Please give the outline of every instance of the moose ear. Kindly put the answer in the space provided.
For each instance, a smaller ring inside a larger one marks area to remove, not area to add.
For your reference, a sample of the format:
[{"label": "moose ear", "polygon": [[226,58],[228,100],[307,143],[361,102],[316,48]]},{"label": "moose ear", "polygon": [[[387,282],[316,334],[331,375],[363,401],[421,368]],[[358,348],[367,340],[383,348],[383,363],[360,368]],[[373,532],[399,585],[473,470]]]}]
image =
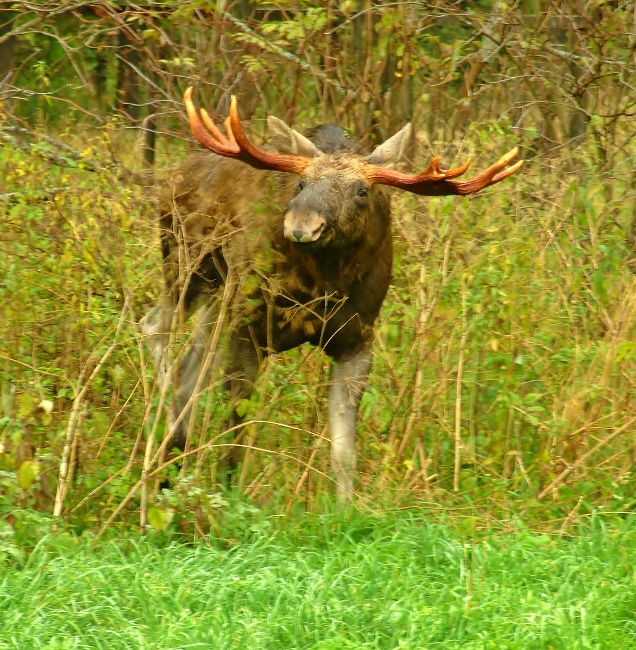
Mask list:
[{"label": "moose ear", "polygon": [[381,166],[390,164],[399,161],[405,150],[412,133],[412,128],[410,122],[401,130],[376,148],[365,160],[371,164]]},{"label": "moose ear", "polygon": [[267,120],[269,133],[272,137],[272,144],[279,153],[294,155],[310,158],[315,157],[321,153],[319,149],[306,137],[291,128],[281,120],[273,116],[268,116]]}]

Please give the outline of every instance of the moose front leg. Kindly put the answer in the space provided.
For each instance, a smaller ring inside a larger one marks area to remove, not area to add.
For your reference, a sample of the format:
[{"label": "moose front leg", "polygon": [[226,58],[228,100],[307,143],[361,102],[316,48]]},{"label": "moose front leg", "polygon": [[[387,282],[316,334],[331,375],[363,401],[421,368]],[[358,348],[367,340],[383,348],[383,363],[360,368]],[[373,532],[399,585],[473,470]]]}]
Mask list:
[{"label": "moose front leg", "polygon": [[332,367],[330,381],[328,410],[331,441],[331,451],[332,467],[336,477],[338,499],[345,501],[350,500],[353,490],[353,481],[356,463],[355,438],[358,409],[366,383],[371,363],[371,351],[366,347],[346,360],[339,361]]}]

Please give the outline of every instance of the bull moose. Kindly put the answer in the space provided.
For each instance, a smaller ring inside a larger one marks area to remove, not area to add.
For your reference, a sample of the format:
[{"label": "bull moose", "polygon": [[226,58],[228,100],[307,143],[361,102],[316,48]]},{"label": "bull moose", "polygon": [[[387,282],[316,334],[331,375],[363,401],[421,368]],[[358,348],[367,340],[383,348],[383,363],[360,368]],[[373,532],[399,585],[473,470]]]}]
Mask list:
[{"label": "bull moose", "polygon": [[[197,113],[189,87],[184,97],[191,128],[200,145],[214,153],[200,152],[187,159],[163,191],[161,201],[161,237],[168,294],[139,322],[155,363],[165,373],[164,353],[175,313],[186,319],[198,310],[198,322],[191,342],[173,374],[174,394],[170,432],[171,444],[183,450],[190,444],[187,438],[192,405],[209,381],[211,340],[221,309],[229,336],[229,353],[224,366],[233,406],[251,394],[263,357],[309,343],[321,347],[333,360],[328,391],[328,419],[331,443],[331,459],[339,497],[346,500],[352,493],[356,460],[355,437],[357,414],[370,366],[374,324],[391,281],[393,259],[390,200],[385,185],[423,196],[470,195],[501,181],[517,171],[524,161],[508,166],[517,155],[516,147],[470,181],[454,180],[468,169],[470,161],[455,169],[442,170],[436,157],[424,172],[411,175],[386,167],[398,160],[411,133],[410,124],[365,156],[337,125],[320,125],[302,135],[274,117],[267,118],[276,151],[255,146],[247,137],[239,117],[236,100],[233,96],[224,136],[204,109]],[[241,422],[233,407],[231,426]]]}]

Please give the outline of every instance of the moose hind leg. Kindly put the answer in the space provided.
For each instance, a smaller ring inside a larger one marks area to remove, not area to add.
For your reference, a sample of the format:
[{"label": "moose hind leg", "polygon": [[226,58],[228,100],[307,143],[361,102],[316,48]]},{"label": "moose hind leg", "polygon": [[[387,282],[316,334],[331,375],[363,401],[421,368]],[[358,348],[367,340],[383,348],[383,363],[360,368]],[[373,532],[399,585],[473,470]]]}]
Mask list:
[{"label": "moose hind leg", "polygon": [[170,420],[170,428],[172,432],[172,445],[183,451],[186,445],[191,413],[198,397],[195,393],[198,385],[199,389],[207,387],[211,364],[207,357],[213,352],[209,349],[210,337],[215,321],[215,308],[210,305],[204,305],[199,310],[199,321],[193,334],[192,340],[177,369],[175,380],[174,397],[174,403]]},{"label": "moose hind leg", "polygon": [[231,483],[231,478],[238,466],[245,456],[244,449],[240,444],[245,442],[242,437],[244,429],[238,426],[244,421],[244,416],[239,415],[236,410],[241,400],[249,398],[253,391],[255,382],[260,369],[259,357],[249,332],[242,332],[236,334],[232,342],[232,364],[227,373],[227,381],[226,385],[229,391],[231,400],[231,414],[228,421],[228,428],[239,427],[234,430],[235,441],[239,441],[239,445],[230,447],[227,455],[228,469],[228,484]]},{"label": "moose hind leg", "polygon": [[149,311],[139,322],[139,326],[146,345],[149,351],[159,378],[161,382],[165,379],[167,372],[167,361],[165,357],[165,351],[169,341],[173,310],[171,303],[167,300],[162,300]]},{"label": "moose hind leg", "polygon": [[356,463],[355,438],[358,409],[366,383],[371,363],[371,351],[366,347],[346,360],[336,362],[332,368],[329,389],[328,412],[331,441],[331,453],[332,467],[336,477],[337,493],[339,499],[346,501],[350,500],[353,490],[353,482]]}]

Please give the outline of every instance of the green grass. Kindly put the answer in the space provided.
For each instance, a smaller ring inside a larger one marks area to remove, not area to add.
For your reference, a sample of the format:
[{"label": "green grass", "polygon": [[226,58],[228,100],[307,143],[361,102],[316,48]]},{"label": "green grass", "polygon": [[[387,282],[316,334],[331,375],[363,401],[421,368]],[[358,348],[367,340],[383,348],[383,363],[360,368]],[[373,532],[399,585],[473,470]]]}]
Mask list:
[{"label": "green grass", "polygon": [[632,560],[636,551],[636,524],[620,522],[613,529],[594,518],[585,529],[568,538],[523,533],[487,536],[480,540],[463,539],[446,527],[427,523],[422,515],[339,518],[328,516],[303,520],[298,524],[271,525],[269,531],[253,532],[229,550],[215,546],[156,543],[150,540],[107,542],[93,547],[49,537],[35,548],[25,565],[6,570],[0,582],[0,648],[237,648],[248,649],[315,648],[326,649],[365,648],[523,649],[636,648],[636,574]]}]

